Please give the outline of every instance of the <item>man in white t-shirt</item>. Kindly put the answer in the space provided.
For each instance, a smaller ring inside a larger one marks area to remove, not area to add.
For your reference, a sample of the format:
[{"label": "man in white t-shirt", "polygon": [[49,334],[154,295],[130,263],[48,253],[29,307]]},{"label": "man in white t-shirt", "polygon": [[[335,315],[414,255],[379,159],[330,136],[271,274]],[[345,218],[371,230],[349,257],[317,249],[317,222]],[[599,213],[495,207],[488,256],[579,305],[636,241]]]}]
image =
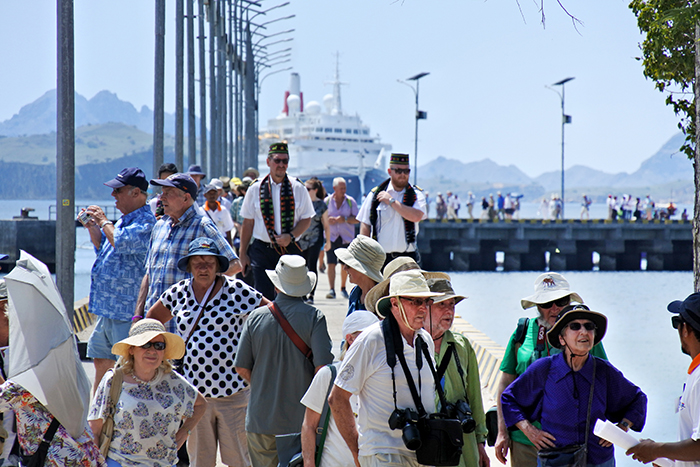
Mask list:
[{"label": "man in white t-shirt", "polygon": [[203,207],[204,215],[210,218],[216,225],[219,230],[231,245],[232,239],[231,231],[233,230],[234,226],[229,210],[222,206],[218,199],[218,190],[217,186],[213,184],[209,184],[204,187],[204,194],[206,201]]},{"label": "man in white t-shirt", "polygon": [[688,371],[688,376],[677,410],[679,414],[679,441],[662,443],[647,439],[629,450],[627,454],[644,463],[648,463],[662,457],[675,460],[675,467],[681,467],[700,466],[700,371],[698,367],[700,363],[700,293],[695,293],[690,295],[683,301],[678,300],[670,303],[667,308],[674,315],[671,319],[673,327],[678,330],[682,352],[690,356],[692,361]]},{"label": "man in white t-shirt", "polygon": [[[344,359],[329,398],[329,405],[338,428],[349,448],[355,462],[363,467],[377,467],[383,465],[393,465],[418,466],[415,451],[409,450],[402,439],[402,425],[395,430],[390,429],[388,421],[393,412],[407,409],[418,410],[410,391],[407,377],[398,361],[402,354],[426,413],[435,413],[435,384],[429,367],[423,359],[422,369],[418,370],[417,358],[426,359],[419,346],[427,345],[429,358],[433,359],[434,347],[431,335],[422,329],[432,298],[443,294],[431,292],[421,272],[414,269],[394,274],[390,279],[389,295],[379,299],[376,305],[377,311],[386,319],[367,328],[349,350]],[[400,333],[403,350],[395,346],[396,361],[393,369],[387,362],[387,351],[384,335],[387,327],[393,333]],[[358,396],[359,411],[356,425],[350,400],[353,394]]]}]

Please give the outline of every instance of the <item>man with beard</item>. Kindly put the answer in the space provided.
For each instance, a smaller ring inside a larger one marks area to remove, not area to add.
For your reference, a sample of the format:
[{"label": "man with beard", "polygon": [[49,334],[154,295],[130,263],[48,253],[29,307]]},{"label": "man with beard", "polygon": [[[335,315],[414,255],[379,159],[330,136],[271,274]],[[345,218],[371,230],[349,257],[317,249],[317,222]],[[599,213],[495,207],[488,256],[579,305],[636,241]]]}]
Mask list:
[{"label": "man with beard", "polygon": [[695,292],[682,301],[678,300],[670,303],[667,308],[673,315],[671,319],[673,328],[678,330],[682,352],[691,357],[692,361],[688,370],[688,376],[677,410],[679,414],[679,437],[680,441],[663,443],[647,439],[627,451],[627,454],[644,463],[648,463],[662,457],[674,460],[677,467],[695,466],[700,465],[700,373],[697,369],[700,364],[700,293]]},{"label": "man with beard", "polygon": [[378,241],[386,253],[385,264],[400,256],[408,256],[418,261],[419,257],[416,248],[416,240],[419,230],[419,222],[427,217],[427,204],[422,189],[413,186],[408,183],[410,173],[409,158],[408,154],[399,154],[393,153],[391,157],[388,172],[390,177],[372,190],[363,203],[357,217],[361,223],[360,234],[368,236]]}]

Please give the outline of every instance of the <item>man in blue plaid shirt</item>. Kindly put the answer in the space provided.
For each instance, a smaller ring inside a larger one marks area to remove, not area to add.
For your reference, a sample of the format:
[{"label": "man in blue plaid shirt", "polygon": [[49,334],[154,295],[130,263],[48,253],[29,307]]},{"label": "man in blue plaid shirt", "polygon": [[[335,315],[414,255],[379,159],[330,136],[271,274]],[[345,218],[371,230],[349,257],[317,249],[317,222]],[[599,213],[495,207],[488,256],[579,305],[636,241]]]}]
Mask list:
[{"label": "man in blue plaid shirt", "polygon": [[[164,180],[156,179],[150,181],[151,185],[163,186],[161,200],[165,214],[155,225],[152,232],[146,264],[146,273],[142,281],[133,321],[142,318],[147,310],[156,303],[162,293],[172,285],[187,278],[189,274],[178,269],[177,264],[178,260],[188,254],[189,243],[197,237],[209,237],[224,256],[230,260],[229,270],[225,274],[232,275],[240,270],[238,259],[232,248],[212,221],[198,213],[194,204],[197,194],[197,185],[188,174],[177,173]],[[167,323],[170,332],[177,333],[174,319]]]}]

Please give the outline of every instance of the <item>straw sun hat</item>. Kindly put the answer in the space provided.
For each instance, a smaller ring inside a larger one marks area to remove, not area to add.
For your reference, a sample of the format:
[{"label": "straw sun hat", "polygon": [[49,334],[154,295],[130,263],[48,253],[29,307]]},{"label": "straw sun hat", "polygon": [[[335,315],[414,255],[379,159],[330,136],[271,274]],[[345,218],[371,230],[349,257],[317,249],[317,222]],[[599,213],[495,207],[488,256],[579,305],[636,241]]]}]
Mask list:
[{"label": "straw sun hat", "polygon": [[303,297],[312,291],[317,279],[316,274],[307,270],[305,259],[297,255],[283,255],[277,263],[275,270],[265,270],[268,276],[275,287],[285,294],[292,297]]},{"label": "straw sun hat", "polygon": [[359,235],[345,248],[340,248],[336,249],[335,253],[338,259],[348,266],[367,276],[376,282],[381,282],[383,278],[380,272],[385,260],[386,255],[383,249],[379,243],[371,238],[363,235]]},{"label": "straw sun hat", "polygon": [[570,290],[569,283],[561,274],[552,272],[542,274],[536,278],[534,285],[535,293],[520,300],[523,310],[540,304],[544,304],[570,295],[572,301],[583,303],[583,299],[577,293]]},{"label": "straw sun hat", "polygon": [[160,335],[163,335],[166,345],[164,355],[164,359],[181,359],[185,352],[185,345],[183,340],[180,336],[166,331],[164,326],[159,320],[145,318],[138,321],[131,326],[128,337],[114,344],[111,350],[113,354],[122,356],[128,359],[130,346],[139,347],[149,342],[154,338]]},{"label": "straw sun hat", "polygon": [[424,276],[419,270],[411,270],[394,274],[391,278],[388,295],[381,298],[377,301],[376,306],[378,313],[382,316],[386,317],[391,311],[391,303],[390,299],[394,297],[429,298],[442,296],[442,293],[431,292]]}]

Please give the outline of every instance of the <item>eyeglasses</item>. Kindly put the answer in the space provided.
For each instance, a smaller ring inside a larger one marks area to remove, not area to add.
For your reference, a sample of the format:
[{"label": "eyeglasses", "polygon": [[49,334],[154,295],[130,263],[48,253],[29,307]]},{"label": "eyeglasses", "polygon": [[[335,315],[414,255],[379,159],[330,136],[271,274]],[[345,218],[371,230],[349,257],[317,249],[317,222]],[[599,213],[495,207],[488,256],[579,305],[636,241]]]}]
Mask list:
[{"label": "eyeglasses", "polygon": [[287,165],[288,165],[289,161],[289,158],[271,158],[270,160],[276,164]]},{"label": "eyeglasses", "polygon": [[573,331],[578,331],[581,329],[582,325],[584,329],[588,331],[593,331],[596,329],[596,325],[594,323],[590,322],[581,323],[579,322],[573,322],[568,325],[568,327]]},{"label": "eyeglasses", "polygon": [[315,189],[316,188],[310,187],[306,187],[307,191],[310,191]]},{"label": "eyeglasses", "polygon": [[165,350],[166,346],[166,342],[149,342],[141,346],[141,348],[146,350],[151,348],[152,346],[156,351],[161,351]]},{"label": "eyeglasses", "polygon": [[410,302],[413,306],[418,307],[427,306],[425,307],[430,307],[433,303],[433,299],[431,298],[417,298],[399,297],[403,300]]},{"label": "eyeglasses", "polygon": [[570,302],[570,296],[566,296],[559,299],[555,300],[542,304],[538,304],[538,307],[545,309],[550,309],[553,305],[557,305],[557,307],[563,307],[569,304]]},{"label": "eyeglasses", "polygon": [[684,322],[680,316],[672,316],[671,319],[672,327],[675,329],[679,329],[682,323]]},{"label": "eyeglasses", "polygon": [[393,168],[391,169],[394,173],[399,174],[410,174],[411,169],[409,168],[402,169],[400,168]]}]

